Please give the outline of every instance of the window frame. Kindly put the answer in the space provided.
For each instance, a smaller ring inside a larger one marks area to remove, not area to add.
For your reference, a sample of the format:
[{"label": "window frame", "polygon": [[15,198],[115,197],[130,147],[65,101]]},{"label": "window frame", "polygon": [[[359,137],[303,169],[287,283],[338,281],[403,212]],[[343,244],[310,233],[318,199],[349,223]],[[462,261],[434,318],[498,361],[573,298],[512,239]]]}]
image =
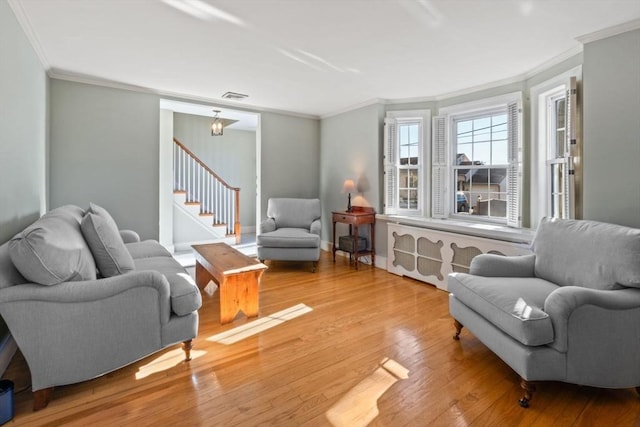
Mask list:
[{"label": "window frame", "polygon": [[[581,214],[579,203],[581,181],[580,170],[573,165],[573,160],[580,158],[581,152],[580,138],[577,136],[577,147],[565,147],[565,158],[556,157],[550,145],[549,136],[550,128],[549,124],[551,116],[548,106],[550,101],[559,96],[561,92],[568,93],[571,78],[575,78],[578,88],[582,77],[582,66],[578,66],[530,88],[531,106],[531,138],[532,144],[530,164],[531,176],[531,227],[535,229],[543,217],[552,216],[551,168],[555,165],[560,164],[566,165],[568,179],[573,179],[571,193],[566,200],[564,209],[568,218],[579,218]],[[570,137],[570,133],[580,132],[580,106],[578,101],[576,118],[565,117],[565,137]],[[569,98],[564,101],[569,106]]]},{"label": "window frame", "polygon": [[[444,163],[432,163],[432,185],[439,188],[432,189],[433,198],[432,205],[444,209],[434,209],[435,213],[434,218],[447,218],[484,223],[505,225],[516,228],[522,228],[522,201],[524,190],[522,183],[522,158],[523,136],[522,92],[512,92],[504,95],[461,104],[454,105],[440,109],[438,116],[434,117],[434,134],[432,141],[434,141],[434,150],[441,151],[436,145],[444,143],[446,147],[446,159]],[[500,218],[455,213],[454,187],[457,190],[457,178],[453,164],[456,157],[456,145],[454,141],[456,119],[475,117],[489,115],[496,112],[506,112],[508,123],[514,124],[507,128],[508,137],[507,194],[506,219]],[[444,136],[435,134],[442,126],[444,121]],[[516,185],[518,189],[514,195],[509,189],[512,185]],[[434,160],[439,157],[434,155]],[[437,200],[443,196],[443,200]]]},{"label": "window frame", "polygon": [[[419,110],[388,111],[385,116],[384,124],[384,185],[385,189],[383,206],[385,214],[390,214],[408,216],[427,216],[429,204],[425,203],[429,198],[430,190],[425,177],[430,160],[429,153],[426,147],[430,147],[431,123],[431,109]],[[409,165],[400,165],[400,148],[397,124],[412,123],[418,122],[421,128],[418,133],[419,137],[418,144],[418,164],[414,167],[406,167]],[[400,169],[418,169],[418,188],[417,193],[418,201],[416,209],[399,207],[399,187],[400,181],[399,177]]]}]

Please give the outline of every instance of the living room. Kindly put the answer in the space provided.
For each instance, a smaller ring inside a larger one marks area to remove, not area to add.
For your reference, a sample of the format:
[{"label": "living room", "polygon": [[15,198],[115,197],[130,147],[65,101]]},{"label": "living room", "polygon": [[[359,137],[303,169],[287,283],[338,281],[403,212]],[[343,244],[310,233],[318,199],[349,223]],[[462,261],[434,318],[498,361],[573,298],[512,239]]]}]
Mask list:
[{"label": "living room", "polygon": [[[581,34],[579,48],[516,75],[496,78],[484,85],[469,85],[463,90],[441,98],[439,93],[416,93],[409,99],[383,100],[380,94],[359,105],[316,114],[272,108],[254,108],[237,104],[223,107],[259,113],[260,122],[259,198],[256,202],[257,216],[264,219],[268,200],[275,197],[319,198],[322,203],[322,240],[325,251],[331,244],[331,213],[346,208],[346,194],[340,192],[344,181],[349,178],[368,183],[364,191],[354,194],[354,204],[373,207],[378,214],[384,214],[384,119],[389,113],[407,110],[430,110],[431,118],[450,107],[521,92],[524,112],[524,189],[521,220],[523,229],[535,229],[541,219],[535,202],[532,137],[536,88],[552,79],[580,69],[582,97],[582,153],[580,197],[581,218],[640,228],[640,168],[640,120],[640,14],[633,2],[619,2],[630,7],[627,18],[610,25],[594,25],[590,35]],[[0,32],[2,63],[0,70],[2,113],[0,119],[3,141],[0,147],[0,195],[0,244],[7,241],[47,211],[69,203],[86,208],[92,201],[107,208],[121,228],[136,230],[143,238],[162,240],[160,177],[160,131],[162,124],[160,105],[162,98],[217,106],[216,100],[149,88],[138,88],[109,80],[108,76],[91,80],[79,70],[53,69],[42,62],[43,53],[32,45],[31,36],[16,15],[20,2],[1,1],[0,6]],[[381,215],[376,222],[376,281],[403,280],[385,271],[389,259],[388,224],[395,220]],[[338,276],[364,285],[369,278],[366,268],[357,275],[347,267]],[[285,282],[288,274],[287,266],[276,265],[265,275],[281,273]],[[297,279],[311,287],[312,281],[294,266]],[[612,408],[618,408],[612,395],[598,395]],[[507,412],[521,410],[505,403],[498,407]],[[579,391],[562,386],[561,393],[579,395]],[[442,331],[449,339],[453,332],[443,326]],[[321,261],[320,276],[323,263],[330,263],[325,253]],[[448,368],[456,370],[451,361],[446,362]],[[438,296],[420,296],[430,301]],[[405,224],[416,225],[414,217]],[[625,410],[632,406],[627,397]],[[230,358],[220,365],[234,363]],[[380,425],[393,425],[389,419]],[[393,302],[398,298],[385,293]]]}]

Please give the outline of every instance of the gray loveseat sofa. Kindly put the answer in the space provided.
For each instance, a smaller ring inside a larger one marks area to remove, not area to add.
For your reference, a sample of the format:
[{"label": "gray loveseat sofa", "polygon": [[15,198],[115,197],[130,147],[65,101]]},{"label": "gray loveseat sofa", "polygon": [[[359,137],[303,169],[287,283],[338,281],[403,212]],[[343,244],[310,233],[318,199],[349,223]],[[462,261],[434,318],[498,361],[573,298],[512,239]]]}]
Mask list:
[{"label": "gray loveseat sofa", "polygon": [[475,257],[470,265],[470,274],[454,273],[449,275],[450,311],[455,320],[456,333],[454,338],[458,340],[463,325],[505,362],[520,376],[524,395],[519,402],[521,406],[527,407],[534,391],[534,381],[550,380],[606,388],[635,388],[640,393],[640,267],[640,230],[592,221],[544,219],[538,229],[533,243],[534,255],[508,257],[486,254]]},{"label": "gray loveseat sofa", "polygon": [[182,342],[186,360],[190,360],[191,342],[198,332],[198,311],[202,302],[199,290],[185,270],[158,242],[151,240],[141,241],[135,232],[118,230],[116,224],[106,210],[93,204],[86,212],[77,206],[68,205],[52,210],[0,247],[0,313],[29,365],[34,395],[34,411],[47,406],[54,387],[84,381],[115,370],[173,344]]}]

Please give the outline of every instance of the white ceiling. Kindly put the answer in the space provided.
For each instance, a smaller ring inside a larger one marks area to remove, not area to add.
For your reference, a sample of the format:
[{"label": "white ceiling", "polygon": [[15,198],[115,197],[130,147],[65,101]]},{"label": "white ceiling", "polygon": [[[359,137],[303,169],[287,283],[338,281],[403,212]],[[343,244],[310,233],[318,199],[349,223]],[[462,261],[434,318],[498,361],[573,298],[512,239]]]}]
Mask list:
[{"label": "white ceiling", "polygon": [[[532,71],[581,51],[578,37],[621,25],[625,28],[640,26],[640,0],[630,0],[237,0],[8,0],[50,74],[57,77],[135,86],[167,95],[175,95],[214,104],[270,109],[322,117],[379,99],[437,98],[473,88],[487,86],[525,76]],[[247,94],[250,98],[234,104],[220,98],[227,90]]]}]

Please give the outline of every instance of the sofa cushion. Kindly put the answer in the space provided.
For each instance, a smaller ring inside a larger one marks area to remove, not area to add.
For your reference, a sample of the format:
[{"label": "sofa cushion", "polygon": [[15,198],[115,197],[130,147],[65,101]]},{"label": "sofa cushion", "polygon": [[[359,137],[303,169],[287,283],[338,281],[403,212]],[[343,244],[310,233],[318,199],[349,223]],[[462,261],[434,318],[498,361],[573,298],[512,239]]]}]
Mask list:
[{"label": "sofa cushion", "polygon": [[268,200],[267,217],[274,218],[277,228],[302,228],[309,229],[313,221],[321,217],[321,207],[319,199],[276,198],[272,198]]},{"label": "sofa cushion", "polygon": [[154,240],[146,240],[140,242],[126,243],[125,246],[135,261],[135,259],[154,257],[171,257],[171,253],[164,247],[158,242]]},{"label": "sofa cushion", "polygon": [[305,230],[300,228],[280,228],[274,231],[258,235],[256,239],[258,246],[268,247],[289,248],[316,248],[320,246],[320,237]]},{"label": "sofa cushion", "polygon": [[177,261],[172,257],[151,257],[136,259],[134,261],[137,270],[153,270],[159,272],[165,276],[169,282],[170,288],[171,304],[172,312],[180,316],[186,315],[199,309],[202,303],[202,298],[199,290],[193,279]]},{"label": "sofa cushion", "polygon": [[68,205],[50,211],[14,237],[9,244],[9,250],[11,261],[19,272],[30,282],[46,285],[53,285],[67,281],[88,280],[96,280],[96,266],[92,255],[84,239],[80,229],[80,222],[84,213],[80,207]]},{"label": "sofa cushion", "polygon": [[548,295],[559,287],[554,284],[538,278],[507,278],[503,277],[495,278],[475,276],[463,273],[453,273],[448,276],[448,289],[461,302],[485,318],[508,335],[525,345],[536,346],[551,343],[554,338],[553,326],[550,318],[542,309]]},{"label": "sofa cushion", "polygon": [[81,223],[81,230],[94,258],[100,273],[102,277],[109,277],[135,270],[134,262],[121,237],[118,228],[114,227],[115,223],[109,221],[105,218],[88,212],[84,217]]},{"label": "sofa cushion", "polygon": [[539,226],[533,244],[536,256],[534,275],[562,286],[577,286],[603,290],[630,287],[640,288],[640,229],[636,229],[617,225],[585,220],[562,220],[544,218]]}]

